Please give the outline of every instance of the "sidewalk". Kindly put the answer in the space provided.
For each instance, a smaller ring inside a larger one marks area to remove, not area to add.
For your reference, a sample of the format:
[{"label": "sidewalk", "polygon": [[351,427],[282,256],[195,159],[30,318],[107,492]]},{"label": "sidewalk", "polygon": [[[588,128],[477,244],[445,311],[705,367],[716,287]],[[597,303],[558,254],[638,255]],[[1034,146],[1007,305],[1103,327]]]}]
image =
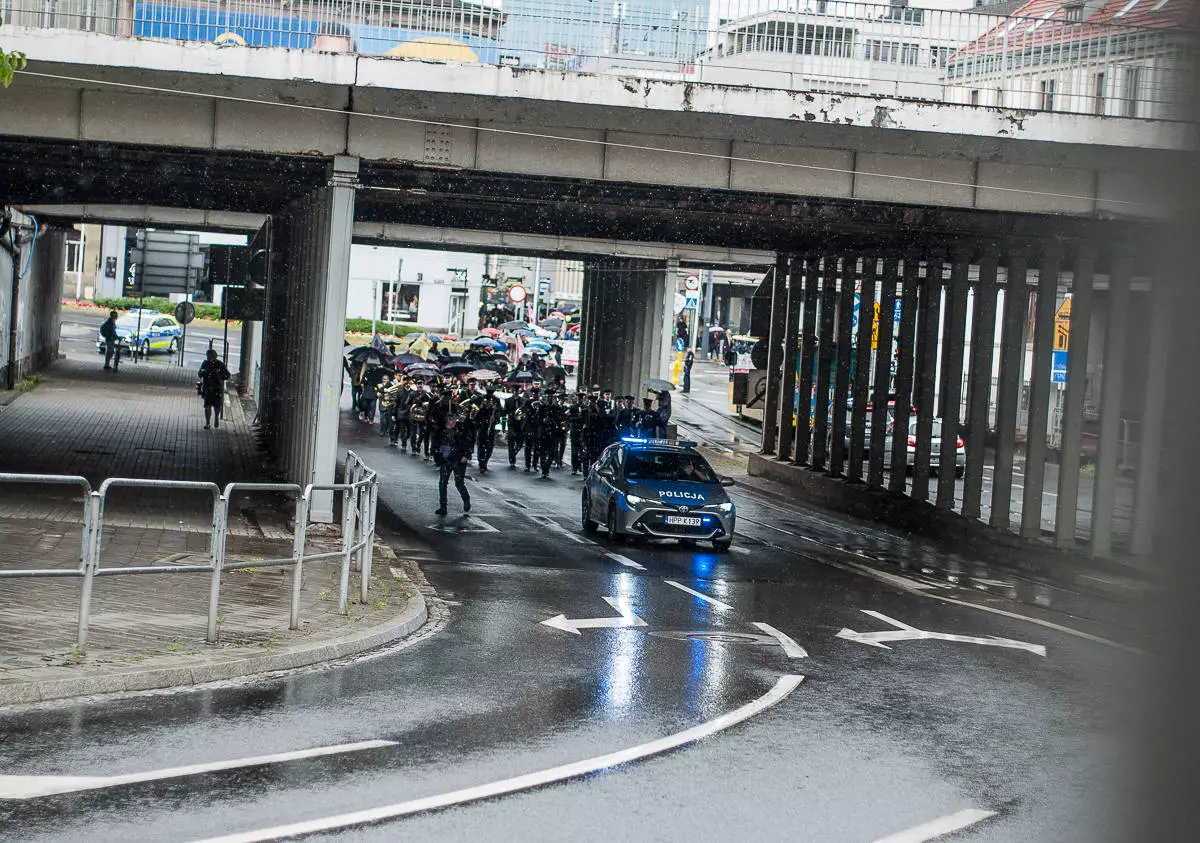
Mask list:
[{"label": "sidewalk", "polygon": [[[105,576],[95,579],[86,656],[75,649],[81,578],[0,578],[0,706],[87,694],[185,685],[307,665],[362,652],[409,634],[427,620],[427,606],[413,579],[421,579],[413,559],[424,551],[393,542],[401,557],[377,543],[369,604],[351,603],[347,616],[337,615],[338,560],[327,560],[304,565],[299,630],[287,629],[293,569],[269,567],[226,572],[222,577],[218,644],[205,644],[210,575],[202,573]],[[247,414],[235,395],[230,396],[226,420],[218,430],[205,430],[192,370],[170,366],[166,360],[123,365],[118,373],[102,371],[99,360],[66,360],[50,368],[39,386],[0,407],[0,472],[70,474],[85,476],[93,486],[112,476],[217,482],[272,480],[268,463],[259,454]],[[106,509],[100,568],[205,563],[209,552],[212,501],[210,493],[116,488]],[[79,567],[83,506],[78,489],[0,484],[0,569]],[[226,548],[226,563],[290,556],[292,543],[291,505],[275,495],[237,496]],[[339,549],[337,530],[312,526],[306,543],[313,553]]]}]

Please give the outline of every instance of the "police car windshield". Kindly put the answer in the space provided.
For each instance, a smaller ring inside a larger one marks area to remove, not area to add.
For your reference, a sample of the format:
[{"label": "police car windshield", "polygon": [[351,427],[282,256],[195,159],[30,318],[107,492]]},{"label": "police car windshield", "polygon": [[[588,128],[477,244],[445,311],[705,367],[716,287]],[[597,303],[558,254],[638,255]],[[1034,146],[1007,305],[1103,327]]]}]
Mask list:
[{"label": "police car windshield", "polygon": [[699,455],[683,452],[651,451],[628,451],[625,458],[625,479],[632,481],[686,481],[714,484],[719,481],[709,466]]}]

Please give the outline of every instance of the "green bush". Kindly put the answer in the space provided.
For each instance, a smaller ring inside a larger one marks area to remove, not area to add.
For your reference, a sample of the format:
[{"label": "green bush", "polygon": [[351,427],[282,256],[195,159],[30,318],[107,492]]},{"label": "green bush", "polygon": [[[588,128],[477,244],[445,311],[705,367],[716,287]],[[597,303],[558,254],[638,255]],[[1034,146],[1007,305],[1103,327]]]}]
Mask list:
[{"label": "green bush", "polygon": [[[422,332],[423,329],[412,325],[399,325],[392,323],[376,322],[376,329],[383,337],[400,336]],[[349,332],[370,333],[372,323],[370,319],[347,318],[345,331]]]},{"label": "green bush", "polygon": [[[121,298],[104,298],[96,299],[94,303],[100,307],[119,310],[129,310],[138,307],[140,302],[145,308],[173,315],[175,308],[175,304],[165,297],[146,297],[143,301],[136,297],[123,297]],[[222,318],[220,305],[193,302],[197,318],[218,320]]]}]

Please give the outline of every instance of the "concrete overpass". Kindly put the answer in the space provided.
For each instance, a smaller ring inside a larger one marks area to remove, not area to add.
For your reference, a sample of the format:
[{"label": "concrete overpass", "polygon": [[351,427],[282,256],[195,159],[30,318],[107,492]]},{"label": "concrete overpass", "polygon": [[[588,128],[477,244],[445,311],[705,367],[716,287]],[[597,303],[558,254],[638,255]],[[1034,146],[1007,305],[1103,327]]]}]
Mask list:
[{"label": "concrete overpass", "polygon": [[[947,430],[957,430],[963,377],[968,377],[969,486],[981,477],[987,428],[995,429],[998,494],[1011,492],[1028,308],[1036,293],[1031,371],[1049,373],[1054,299],[1068,285],[1078,296],[1097,274],[1110,276],[1103,359],[1121,361],[1127,338],[1116,318],[1133,275],[1155,275],[1153,224],[1172,212],[1171,184],[1195,140],[1188,124],[594,75],[270,49],[243,50],[81,33],[4,27],[5,46],[27,52],[32,66],[0,99],[7,117],[1,160],[7,204],[153,206],[267,218],[260,235],[274,255],[263,347],[263,412],[289,475],[325,482],[332,476],[340,369],[340,321],[351,240],[440,231],[443,242],[536,237],[546,249],[632,241],[774,254],[767,427],[763,449],[774,459],[854,479],[856,459],[841,452],[846,405],[886,404],[889,373],[850,359],[849,292],[856,283],[882,303],[901,300],[897,389],[920,407],[915,498],[929,497],[929,436],[936,401]],[[584,378],[629,390],[662,359],[669,328],[662,323],[670,258],[651,251],[589,261],[585,272],[590,334],[582,361]],[[1103,400],[1097,479],[1099,508],[1111,507],[1122,402],[1118,378]],[[1064,460],[1078,459],[1090,306],[1080,301],[1081,362],[1069,374]],[[1031,479],[1046,458],[1043,438],[1031,437],[1025,462],[1028,511],[1040,508],[1042,490]],[[1044,429],[1051,399],[1048,377],[1030,378],[1029,429]],[[997,365],[1001,413],[980,422],[978,396]],[[996,361],[978,336],[1001,305],[1004,348]],[[810,424],[793,437],[790,414],[797,392],[816,396]],[[1060,543],[1076,541],[1070,506],[1062,503]],[[1095,517],[1094,551],[1110,552],[1104,517]],[[800,375],[782,361],[803,337]],[[879,486],[879,441],[866,482]],[[962,359],[969,324],[975,342],[969,363]],[[937,506],[957,506],[939,481]],[[646,316],[630,322],[611,305]],[[594,343],[601,332],[621,342]],[[939,350],[939,322],[949,341]]]}]

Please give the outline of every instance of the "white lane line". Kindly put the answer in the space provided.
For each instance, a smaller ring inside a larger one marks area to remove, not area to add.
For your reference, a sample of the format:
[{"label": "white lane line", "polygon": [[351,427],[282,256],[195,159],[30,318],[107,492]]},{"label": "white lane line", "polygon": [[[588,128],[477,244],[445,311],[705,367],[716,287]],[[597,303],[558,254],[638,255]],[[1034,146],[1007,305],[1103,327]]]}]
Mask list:
[{"label": "white lane line", "polygon": [[685,586],[676,581],[670,580],[665,580],[665,583],[694,596],[722,610],[730,610],[734,607],[728,604]]},{"label": "white lane line", "polygon": [[754,622],[751,624],[761,631],[775,638],[779,643],[781,647],[789,658],[808,658],[807,651],[790,637],[776,628],[764,622]]},{"label": "white lane line", "polygon": [[233,760],[207,763],[152,771],[112,776],[62,776],[42,775],[22,776],[0,775],[0,799],[23,800],[58,794],[107,788],[116,786],[177,778],[240,768],[265,765],[391,746],[397,742],[385,740],[372,740]]},{"label": "white lane line", "polygon": [[576,543],[581,544],[589,543],[584,539],[573,532],[563,527],[551,518],[547,516],[533,516],[533,520],[537,523],[555,532]]},{"label": "white lane line", "polygon": [[620,554],[613,552],[606,552],[605,556],[615,561],[624,566],[639,570],[646,570],[644,566],[639,563]]},{"label": "white lane line", "polygon": [[604,755],[486,784],[385,806],[264,829],[211,838],[195,843],[257,843],[357,826],[504,795],[582,776],[675,749],[727,729],[762,712],[786,698],[804,680],[802,675],[788,674],[779,678],[770,691],[749,703],[714,719],[666,737],[633,747]]},{"label": "white lane line", "polygon": [[996,815],[995,812],[976,809],[965,809],[952,814],[945,816],[874,841],[874,843],[920,843],[935,839],[970,826]]},{"label": "white lane line", "polygon": [[747,548],[739,546],[734,546],[731,549],[733,552],[744,555],[748,555],[752,552]]}]

